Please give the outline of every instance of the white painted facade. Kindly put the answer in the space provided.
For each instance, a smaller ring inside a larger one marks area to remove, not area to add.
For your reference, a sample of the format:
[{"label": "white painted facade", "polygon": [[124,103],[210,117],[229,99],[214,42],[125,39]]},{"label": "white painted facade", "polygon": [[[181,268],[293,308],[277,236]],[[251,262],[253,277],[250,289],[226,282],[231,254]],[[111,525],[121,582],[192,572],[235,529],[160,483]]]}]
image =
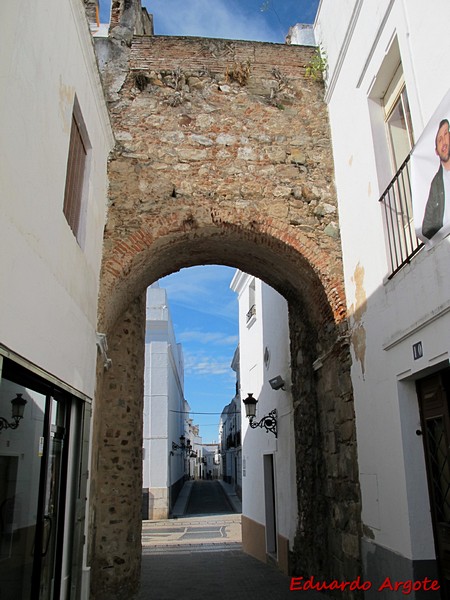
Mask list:
[{"label": "white painted facade", "polygon": [[198,425],[193,423],[193,419],[188,419],[186,436],[191,442],[192,451],[188,457],[188,467],[186,471],[186,475],[188,479],[201,479],[201,465],[202,443],[202,438],[201,438]]},{"label": "white painted facade", "polygon": [[[262,428],[250,428],[243,403],[241,404],[242,422],[241,426],[242,446],[242,492],[243,544],[249,552],[263,559],[269,553],[281,562],[283,570],[287,567],[280,553],[292,549],[297,521],[296,471],[292,397],[290,391],[290,357],[287,301],[273,289],[254,277],[237,271],[231,283],[231,289],[238,293],[241,401],[251,392],[258,401],[255,421],[259,421],[276,408],[278,415],[278,437]],[[273,390],[268,380],[280,375],[285,383],[284,389]],[[271,476],[275,493],[275,515],[270,498]],[[265,548],[254,549],[263,534],[265,538]]]},{"label": "white painted facade", "polygon": [[297,24],[289,28],[286,38],[286,43],[288,44],[308,46],[316,46],[314,32],[313,26],[309,24]]},{"label": "white painted facade", "polygon": [[[390,82],[401,63],[409,103],[415,144],[450,86],[446,72],[447,38],[441,34],[450,20],[450,5],[447,0],[437,0],[429,6],[418,1],[384,0],[321,0],[315,24],[316,41],[325,51],[328,63],[325,98],[329,108],[344,264],[345,285],[352,337],[352,378],[354,390],[362,506],[363,534],[362,550],[366,578],[374,580],[388,576],[411,578],[418,564],[429,568],[423,575],[432,574],[435,551],[422,436],[415,434],[422,429],[416,382],[430,373],[448,367],[450,347],[450,281],[449,277],[450,243],[448,237],[429,251],[422,249],[390,279],[385,221],[379,199],[396,173],[392,166],[384,112]],[[414,360],[413,345],[422,342],[423,356]]]},{"label": "white painted facade", "polygon": [[[28,402],[18,429],[5,429],[0,433],[1,489],[2,523],[5,519],[4,506],[9,505],[8,544],[2,545],[0,567],[1,595],[10,594],[15,598],[26,597],[33,585],[40,589],[42,598],[69,596],[88,598],[89,577],[86,552],[82,545],[83,529],[87,537],[87,503],[82,505],[75,518],[74,507],[79,485],[84,499],[89,492],[86,486],[89,446],[89,418],[95,385],[97,352],[97,303],[104,228],[107,206],[107,160],[114,141],[83,2],[79,0],[47,0],[43,3],[2,3],[0,29],[2,48],[0,59],[0,245],[0,415],[10,421],[11,397],[20,391]],[[83,188],[81,223],[77,241],[63,212],[72,115],[75,106],[88,144]],[[32,563],[36,554],[27,544],[38,543],[41,519],[53,522],[52,532],[44,531],[48,538],[47,562],[56,553],[62,553],[60,588],[45,574],[52,572],[46,563],[31,581]],[[51,424],[57,423],[65,432],[64,444],[69,448],[68,459],[58,463],[58,442],[46,427],[47,415]],[[66,501],[48,503],[48,495],[53,494],[63,475],[61,469],[67,474]],[[45,489],[39,488],[41,464],[46,460],[54,476]],[[57,517],[64,509],[66,514],[62,538],[57,539]],[[46,494],[46,516],[38,514],[38,498]],[[50,400],[51,385],[61,393],[57,401]],[[51,437],[54,451],[47,454],[46,447]],[[70,436],[67,424],[71,414]],[[81,541],[72,545],[73,538]]]},{"label": "white painted facade", "polygon": [[[23,357],[89,396],[93,396],[95,378],[97,303],[107,192],[106,164],[113,139],[89,29],[81,0],[47,1],[44,5],[25,5],[13,2],[2,5],[0,24],[2,51],[0,62],[0,140],[2,159],[0,163],[1,197],[0,237],[3,250],[0,254],[0,276],[3,291],[0,298],[0,342]],[[88,155],[88,174],[81,244],[77,242],[62,212],[72,114],[76,97],[91,146]]]},{"label": "white painted facade", "polygon": [[167,298],[167,292],[156,283],[147,288],[145,359],[144,392],[144,440],[143,483],[144,493],[148,492],[148,519],[162,519],[168,517],[184,480],[184,475],[188,468],[186,453],[178,448],[173,448],[172,444],[181,445],[180,436],[187,438],[189,433],[188,420],[190,408],[184,397],[184,362],[182,348],[176,341]]},{"label": "white painted facade", "polygon": [[234,354],[231,367],[236,373],[236,394],[233,399],[223,410],[220,418],[219,427],[220,471],[219,475],[225,482],[231,485],[240,498],[242,495],[242,457],[241,434],[241,407],[240,386],[239,363],[239,345]]},{"label": "white painted facade", "polygon": [[202,444],[201,450],[202,458],[202,479],[219,479],[220,463],[220,457],[219,448],[218,444],[214,443],[210,443],[206,444]]}]

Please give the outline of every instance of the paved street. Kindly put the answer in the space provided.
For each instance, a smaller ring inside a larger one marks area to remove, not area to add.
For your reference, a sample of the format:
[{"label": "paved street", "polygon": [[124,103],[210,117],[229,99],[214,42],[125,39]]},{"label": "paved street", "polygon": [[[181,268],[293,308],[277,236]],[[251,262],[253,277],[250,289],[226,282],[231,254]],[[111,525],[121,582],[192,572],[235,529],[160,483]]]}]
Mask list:
[{"label": "paved street", "polygon": [[220,549],[241,549],[241,515],[233,513],[219,516],[211,515],[156,521],[143,521],[142,546],[144,555],[179,552],[210,551]]},{"label": "paved street", "polygon": [[177,513],[180,517],[162,521],[143,521],[142,544],[143,549],[140,593],[137,600],[236,600],[247,600],[252,597],[261,600],[293,600],[296,594],[301,596],[301,600],[325,600],[325,596],[318,592],[290,591],[290,579],[275,568],[257,560],[242,551],[241,538],[241,515],[237,511],[241,506],[228,485],[216,481],[187,482],[177,505]]},{"label": "paved street", "polygon": [[[254,597],[260,600],[294,600],[293,592],[289,592],[290,578],[282,574],[274,568],[264,564],[238,550],[215,550],[207,546],[201,546],[196,548],[187,548],[176,551],[144,554],[142,560],[141,591],[138,600],[213,600],[247,600]],[[314,600],[321,600],[321,594],[315,593],[310,598]],[[303,600],[308,600],[308,592],[296,592],[301,594]]]},{"label": "paved street", "polygon": [[[274,568],[264,564],[242,552],[241,539],[241,514],[233,514],[193,516],[172,520],[144,522],[142,539],[143,547],[141,585],[139,600],[186,600],[246,600],[257,596],[259,600],[292,600],[292,594],[289,590],[290,579]],[[320,600],[320,595],[314,594],[314,600]],[[307,596],[302,595],[302,600],[307,600]]]},{"label": "paved street", "polygon": [[209,514],[228,513],[234,512],[231,504],[221,484],[217,481],[195,481],[191,491],[185,515]]}]

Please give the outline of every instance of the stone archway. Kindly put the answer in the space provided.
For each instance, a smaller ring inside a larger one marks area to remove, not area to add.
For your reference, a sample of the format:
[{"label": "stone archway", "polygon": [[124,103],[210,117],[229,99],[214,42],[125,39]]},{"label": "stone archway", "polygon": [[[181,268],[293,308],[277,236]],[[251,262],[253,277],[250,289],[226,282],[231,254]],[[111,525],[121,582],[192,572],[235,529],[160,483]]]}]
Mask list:
[{"label": "stone archway", "polygon": [[129,46],[116,44],[112,39],[102,43],[99,53],[118,145],[110,161],[110,206],[105,234],[98,330],[107,335],[112,368],[106,371],[100,363],[95,406],[91,487],[91,536],[92,596],[98,600],[131,597],[139,581],[143,372],[145,310],[144,295],[146,287],[158,278],[184,267],[202,264],[226,264],[258,276],[286,297],[289,304],[299,506],[297,540],[290,562],[297,575],[313,576],[317,579],[351,579],[360,573],[360,507],[354,417],[342,269],[327,115],[321,83],[305,77],[305,67],[313,52],[310,48],[218,40],[134,36]]}]

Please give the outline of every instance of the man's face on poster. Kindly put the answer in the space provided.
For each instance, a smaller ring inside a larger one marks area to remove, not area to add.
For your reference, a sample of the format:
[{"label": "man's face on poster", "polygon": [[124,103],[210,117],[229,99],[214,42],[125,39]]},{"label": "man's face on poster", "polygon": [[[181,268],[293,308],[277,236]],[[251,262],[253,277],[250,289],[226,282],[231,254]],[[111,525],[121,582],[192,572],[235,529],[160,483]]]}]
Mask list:
[{"label": "man's face on poster", "polygon": [[439,129],[436,138],[436,154],[440,157],[441,162],[446,163],[450,160],[450,143],[449,127],[448,123],[444,123]]}]

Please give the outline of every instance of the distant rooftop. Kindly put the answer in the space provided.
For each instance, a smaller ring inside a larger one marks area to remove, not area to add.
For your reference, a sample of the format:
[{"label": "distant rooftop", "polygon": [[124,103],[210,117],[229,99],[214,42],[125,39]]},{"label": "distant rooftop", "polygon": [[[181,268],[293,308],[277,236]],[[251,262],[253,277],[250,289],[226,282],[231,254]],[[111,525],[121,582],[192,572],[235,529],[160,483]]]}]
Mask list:
[{"label": "distant rooftop", "polygon": [[317,46],[315,39],[314,32],[312,24],[307,24],[299,23],[289,28],[286,38],[286,44],[309,46]]}]

